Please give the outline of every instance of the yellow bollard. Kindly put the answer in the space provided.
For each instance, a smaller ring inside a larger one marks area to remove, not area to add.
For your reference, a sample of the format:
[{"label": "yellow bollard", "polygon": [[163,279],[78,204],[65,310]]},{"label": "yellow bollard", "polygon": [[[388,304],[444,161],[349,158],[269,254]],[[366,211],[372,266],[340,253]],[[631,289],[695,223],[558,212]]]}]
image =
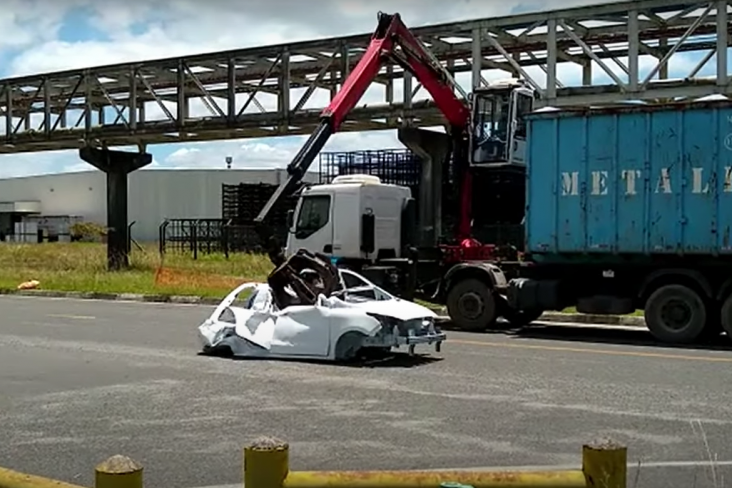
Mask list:
[{"label": "yellow bollard", "polygon": [[244,449],[244,487],[249,488],[281,488],[289,472],[289,446],[286,442],[273,438],[262,437],[256,440]]},{"label": "yellow bollard", "polygon": [[95,488],[143,488],[143,467],[130,458],[120,455],[115,455],[95,467]]},{"label": "yellow bollard", "polygon": [[57,480],[10,470],[4,468],[0,468],[0,488],[82,488],[82,487]]},{"label": "yellow bollard", "polygon": [[583,446],[582,461],[583,470],[588,488],[626,488],[627,482],[627,448],[615,443],[611,441]]}]

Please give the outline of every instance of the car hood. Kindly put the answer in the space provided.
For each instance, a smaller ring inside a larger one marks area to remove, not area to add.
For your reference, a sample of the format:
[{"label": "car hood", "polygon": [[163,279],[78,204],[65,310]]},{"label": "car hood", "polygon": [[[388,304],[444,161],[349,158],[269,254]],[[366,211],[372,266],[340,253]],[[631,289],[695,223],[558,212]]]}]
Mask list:
[{"label": "car hood", "polygon": [[391,300],[375,300],[359,302],[353,304],[367,312],[396,319],[405,321],[423,318],[433,318],[438,317],[436,313],[428,308],[413,302],[399,299]]}]

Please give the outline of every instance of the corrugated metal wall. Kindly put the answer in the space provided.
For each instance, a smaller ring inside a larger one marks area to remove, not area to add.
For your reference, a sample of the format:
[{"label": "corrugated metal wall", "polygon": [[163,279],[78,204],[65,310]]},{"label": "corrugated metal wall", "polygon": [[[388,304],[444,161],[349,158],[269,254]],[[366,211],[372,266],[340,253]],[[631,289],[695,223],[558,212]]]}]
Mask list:
[{"label": "corrugated metal wall", "polygon": [[615,109],[594,112],[542,114],[530,122],[528,169],[529,173],[527,230],[527,247],[533,253],[679,253],[731,253],[732,201],[730,170],[732,163],[732,107],[728,102],[690,105],[686,110],[668,107]]}]

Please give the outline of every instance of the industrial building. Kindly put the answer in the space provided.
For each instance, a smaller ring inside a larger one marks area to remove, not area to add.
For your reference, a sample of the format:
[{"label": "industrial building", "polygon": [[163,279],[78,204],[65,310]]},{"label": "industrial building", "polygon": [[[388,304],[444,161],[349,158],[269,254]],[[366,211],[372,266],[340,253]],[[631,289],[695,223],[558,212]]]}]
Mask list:
[{"label": "industrial building", "polygon": [[[259,184],[278,185],[286,176],[286,169],[144,169],[129,174],[128,213],[130,223],[135,222],[131,229],[132,238],[139,242],[156,241],[159,235],[159,228],[164,219],[222,218],[222,185]],[[76,220],[106,225],[106,177],[104,172],[93,170],[80,172],[0,179],[0,234],[7,240],[36,241],[38,226],[47,228],[47,233],[59,235],[59,240],[68,240],[68,226]],[[318,173],[308,173],[304,182],[318,182]]]}]

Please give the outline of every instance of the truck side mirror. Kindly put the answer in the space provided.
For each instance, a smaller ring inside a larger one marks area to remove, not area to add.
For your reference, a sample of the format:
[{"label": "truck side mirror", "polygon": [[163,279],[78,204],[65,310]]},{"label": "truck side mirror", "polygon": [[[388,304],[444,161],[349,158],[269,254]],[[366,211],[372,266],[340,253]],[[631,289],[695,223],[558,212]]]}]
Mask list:
[{"label": "truck side mirror", "polygon": [[286,223],[288,232],[292,232],[292,230],[294,222],[294,209],[291,209],[287,211],[286,218]]},{"label": "truck side mirror", "polygon": [[362,252],[369,254],[375,251],[375,217],[373,213],[364,213],[361,217],[361,244],[360,248]]}]

